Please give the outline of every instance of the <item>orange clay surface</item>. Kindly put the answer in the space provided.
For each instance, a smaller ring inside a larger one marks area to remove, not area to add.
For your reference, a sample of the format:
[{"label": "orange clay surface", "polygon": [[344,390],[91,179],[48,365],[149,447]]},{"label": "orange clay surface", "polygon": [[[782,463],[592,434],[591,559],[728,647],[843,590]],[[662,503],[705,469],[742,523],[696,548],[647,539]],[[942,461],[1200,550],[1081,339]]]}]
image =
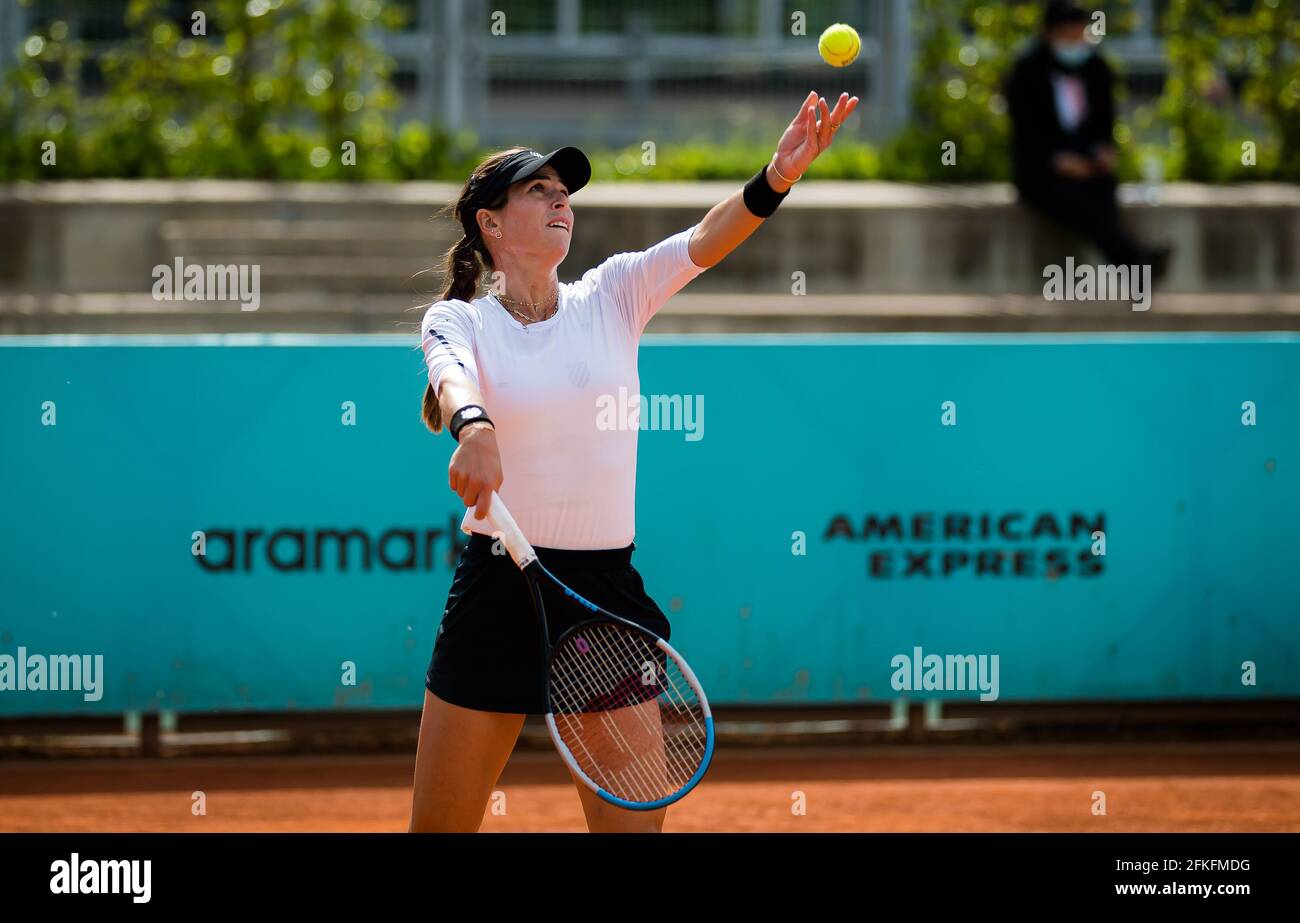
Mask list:
[{"label": "orange clay surface", "polygon": [[[667,832],[1144,831],[1300,831],[1300,743],[1226,744],[1205,744],[838,748],[720,751],[703,784],[668,812]],[[0,831],[227,831],[404,831],[408,820],[413,756],[242,756],[135,760],[0,760]],[[515,754],[497,786],[505,795],[505,814],[486,814],[482,829],[491,832],[561,832],[585,830],[578,798],[556,754],[523,750]],[[191,814],[191,795],[198,790],[206,793],[206,817]],[[1107,815],[1092,814],[1093,792],[1105,792]],[[806,814],[791,812],[798,791],[806,798]]]}]

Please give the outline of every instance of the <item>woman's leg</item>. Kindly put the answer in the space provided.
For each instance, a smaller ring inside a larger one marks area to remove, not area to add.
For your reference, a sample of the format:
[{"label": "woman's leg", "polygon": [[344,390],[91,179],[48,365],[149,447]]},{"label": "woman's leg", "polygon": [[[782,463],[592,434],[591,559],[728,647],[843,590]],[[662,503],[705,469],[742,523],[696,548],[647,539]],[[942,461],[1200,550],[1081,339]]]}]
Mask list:
[{"label": "woman's leg", "polygon": [[[659,706],[655,699],[638,705],[601,712],[599,726],[607,727],[607,735],[600,737],[590,737],[583,743],[583,749],[595,748],[599,751],[604,770],[627,783],[630,791],[645,799],[653,798],[670,790],[668,776],[670,769],[664,757],[665,745]],[[617,807],[603,800],[574,776],[590,832],[662,832],[667,807],[651,811],[633,811]],[[621,762],[619,757],[629,751],[640,756]],[[597,716],[588,715],[590,721]]]},{"label": "woman's leg", "polygon": [[491,793],[512,751],[526,715],[489,712],[464,708],[444,701],[426,690],[417,749],[412,810],[409,832],[476,832],[479,828]]},{"label": "woman's leg", "polygon": [[575,777],[574,782],[579,794],[589,831],[593,833],[661,833],[668,808],[666,807],[651,811],[633,811],[617,807],[603,800]]}]

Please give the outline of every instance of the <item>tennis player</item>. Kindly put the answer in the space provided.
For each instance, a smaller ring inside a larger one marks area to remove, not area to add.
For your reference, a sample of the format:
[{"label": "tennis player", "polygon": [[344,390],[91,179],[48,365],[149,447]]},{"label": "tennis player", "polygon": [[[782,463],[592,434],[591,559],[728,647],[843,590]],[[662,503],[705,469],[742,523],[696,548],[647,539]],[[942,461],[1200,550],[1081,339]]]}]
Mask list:
[{"label": "tennis player", "polygon": [[[472,533],[455,572],[427,675],[414,782],[411,831],[476,832],[527,715],[545,712],[540,631],[523,578],[507,553],[494,554],[486,508],[496,490],[545,566],[573,590],[668,639],[671,627],[632,566],[637,428],[634,421],[617,430],[597,428],[597,400],[602,395],[639,393],[638,342],[647,323],[672,295],[732,251],[769,217],[858,104],[846,92],[832,108],[811,92],[781,138],[773,157],[745,186],[711,209],[700,222],[640,252],[615,254],[573,283],[559,283],[557,273],[577,226],[569,198],[590,181],[590,162],[576,147],[563,147],[548,154],[516,148],[488,156],[472,173],[453,208],[464,235],[447,253],[445,292],[425,313],[420,331],[428,373],[422,417],[434,434],[446,428],[458,443],[449,466],[449,485],[467,507],[463,527]],[[596,832],[659,832],[667,810],[627,811],[608,804],[575,779],[589,830]],[[555,637],[582,617],[575,608],[544,600]]]}]

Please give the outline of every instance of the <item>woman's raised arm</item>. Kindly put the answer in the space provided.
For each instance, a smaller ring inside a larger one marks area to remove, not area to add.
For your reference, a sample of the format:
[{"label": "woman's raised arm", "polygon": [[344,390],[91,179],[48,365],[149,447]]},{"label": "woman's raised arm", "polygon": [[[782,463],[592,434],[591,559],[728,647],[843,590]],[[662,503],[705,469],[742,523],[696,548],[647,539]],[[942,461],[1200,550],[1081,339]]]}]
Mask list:
[{"label": "woman's raised arm", "polygon": [[[765,168],[766,181],[777,194],[785,194],[816,158],[831,145],[834,133],[857,106],[858,98],[843,92],[832,111],[824,98],[811,91],[784,133],[771,160]],[[743,188],[712,208],[699,224],[688,245],[689,258],[698,266],[707,268],[716,264],[752,234],[764,220],[751,212],[745,203]]]}]

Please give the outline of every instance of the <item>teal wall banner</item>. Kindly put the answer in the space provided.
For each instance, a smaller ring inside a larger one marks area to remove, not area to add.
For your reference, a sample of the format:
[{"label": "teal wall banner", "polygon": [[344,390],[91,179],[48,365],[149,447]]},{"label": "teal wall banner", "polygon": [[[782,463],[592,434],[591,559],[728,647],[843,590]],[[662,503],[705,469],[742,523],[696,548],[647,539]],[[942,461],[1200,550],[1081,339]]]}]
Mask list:
[{"label": "teal wall banner", "polygon": [[[716,704],[881,702],[904,697],[970,701],[1244,699],[1300,696],[1300,337],[1288,334],[1143,336],[946,336],[646,338],[641,354],[636,566],[673,625],[673,638]],[[422,360],[407,338],[223,337],[187,338],[0,338],[0,715],[416,707],[459,545],[460,509],[446,482],[452,439],[430,435],[418,421]],[[615,394],[593,411],[593,425],[622,425],[638,395]],[[206,556],[193,554],[196,532],[206,536]]]}]

